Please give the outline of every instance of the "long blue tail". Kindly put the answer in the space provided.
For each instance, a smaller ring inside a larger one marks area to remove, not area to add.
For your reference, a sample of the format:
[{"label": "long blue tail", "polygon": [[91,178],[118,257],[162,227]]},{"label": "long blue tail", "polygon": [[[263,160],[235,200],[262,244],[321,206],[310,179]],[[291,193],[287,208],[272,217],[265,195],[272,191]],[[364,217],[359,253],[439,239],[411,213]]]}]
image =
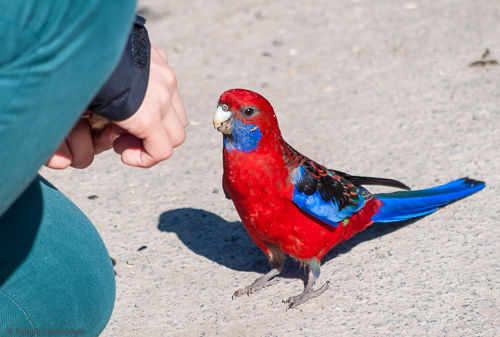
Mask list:
[{"label": "long blue tail", "polygon": [[468,178],[461,178],[443,185],[423,190],[407,191],[400,191],[391,193],[375,194],[374,197],[384,203],[379,212],[372,217],[372,221],[377,222],[389,222],[400,221],[432,213],[437,210],[439,206],[444,206],[456,200],[470,195],[484,188],[486,183]]}]

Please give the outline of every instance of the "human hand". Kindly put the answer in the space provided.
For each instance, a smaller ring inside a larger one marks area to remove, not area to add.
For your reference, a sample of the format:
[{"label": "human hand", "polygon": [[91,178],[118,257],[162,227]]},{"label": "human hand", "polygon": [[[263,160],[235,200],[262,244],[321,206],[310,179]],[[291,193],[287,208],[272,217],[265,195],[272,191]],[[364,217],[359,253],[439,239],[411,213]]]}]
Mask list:
[{"label": "human hand", "polygon": [[95,155],[113,147],[117,153],[121,154],[122,161],[128,165],[140,167],[150,167],[172,155],[173,149],[183,143],[186,135],[184,130],[187,124],[187,120],[184,105],[178,91],[175,73],[167,64],[167,57],[164,51],[152,45],[151,50],[150,71],[148,85],[143,102],[135,114],[123,121],[113,122],[98,132],[91,132],[87,121],[80,119],[52,157],[47,161],[46,166],[55,169],[63,169],[71,166],[75,168],[85,168],[91,164]]},{"label": "human hand", "polygon": [[78,121],[65,139],[60,145],[56,151],[49,159],[45,165],[50,168],[55,169],[64,169],[70,166],[76,168],[86,168],[93,162],[94,156],[113,147],[113,140],[120,136],[112,125],[108,125],[103,129],[96,132],[92,132],[87,121],[87,115],[91,113],[87,110]]},{"label": "human hand", "polygon": [[128,165],[147,168],[152,166],[170,157],[174,148],[182,144],[186,138],[185,128],[187,124],[187,119],[184,105],[178,90],[176,76],[172,69],[168,66],[168,61],[166,53],[158,47],[152,46],[151,50],[150,71],[148,85],[144,99],[138,110],[129,118],[123,121],[113,123],[121,128],[120,136],[115,139],[113,145],[114,150],[121,155],[122,162]]}]

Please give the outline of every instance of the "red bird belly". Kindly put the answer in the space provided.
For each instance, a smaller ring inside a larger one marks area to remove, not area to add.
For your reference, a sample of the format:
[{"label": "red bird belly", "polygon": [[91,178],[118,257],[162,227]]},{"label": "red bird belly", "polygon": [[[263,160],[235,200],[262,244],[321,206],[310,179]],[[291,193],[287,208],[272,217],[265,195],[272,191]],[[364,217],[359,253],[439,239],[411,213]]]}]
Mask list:
[{"label": "red bird belly", "polygon": [[363,230],[372,223],[370,218],[378,209],[380,202],[374,199],[369,201],[362,210],[351,217],[347,223],[341,223],[336,227],[324,223],[298,208],[292,201],[294,187],[289,178],[289,171],[284,164],[281,154],[263,153],[256,152],[246,153],[235,151],[228,152],[224,150],[224,170],[223,185],[233,201],[245,227],[256,244],[267,253],[266,242],[280,247],[282,251],[300,260],[306,260],[315,257],[319,260],[336,244],[349,238],[356,233]]}]

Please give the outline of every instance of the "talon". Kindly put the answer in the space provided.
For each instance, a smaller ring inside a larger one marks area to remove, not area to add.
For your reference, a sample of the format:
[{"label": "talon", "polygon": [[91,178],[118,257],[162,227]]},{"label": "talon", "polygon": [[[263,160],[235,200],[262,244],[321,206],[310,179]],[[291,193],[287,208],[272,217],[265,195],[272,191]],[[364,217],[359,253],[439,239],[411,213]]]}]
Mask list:
[{"label": "talon", "polygon": [[233,295],[233,299],[242,295],[246,293],[248,297],[259,290],[279,282],[279,280],[273,278],[278,275],[280,271],[276,269],[272,269],[270,272],[255,280],[251,285],[244,288],[236,291]]},{"label": "talon", "polygon": [[236,297],[238,297],[242,296],[245,292],[243,290],[245,289],[241,289],[236,291],[235,291],[232,296],[233,301]]},{"label": "talon", "polygon": [[290,309],[295,308],[311,299],[316,297],[320,295],[328,289],[329,287],[330,282],[328,280],[323,286],[316,290],[312,290],[312,287],[306,287],[302,293],[296,296],[288,298],[287,300],[283,300],[283,303],[289,303],[286,310],[287,311]]}]

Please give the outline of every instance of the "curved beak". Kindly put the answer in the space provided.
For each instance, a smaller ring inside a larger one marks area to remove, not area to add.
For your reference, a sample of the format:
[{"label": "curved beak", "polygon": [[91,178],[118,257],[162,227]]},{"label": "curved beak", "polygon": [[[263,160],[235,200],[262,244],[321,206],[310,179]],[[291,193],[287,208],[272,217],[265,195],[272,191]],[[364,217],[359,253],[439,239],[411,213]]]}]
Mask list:
[{"label": "curved beak", "polygon": [[229,109],[224,109],[223,106],[219,105],[214,115],[213,120],[213,125],[216,130],[223,133],[227,134],[231,133],[231,129],[232,125],[231,125],[233,115]]}]

